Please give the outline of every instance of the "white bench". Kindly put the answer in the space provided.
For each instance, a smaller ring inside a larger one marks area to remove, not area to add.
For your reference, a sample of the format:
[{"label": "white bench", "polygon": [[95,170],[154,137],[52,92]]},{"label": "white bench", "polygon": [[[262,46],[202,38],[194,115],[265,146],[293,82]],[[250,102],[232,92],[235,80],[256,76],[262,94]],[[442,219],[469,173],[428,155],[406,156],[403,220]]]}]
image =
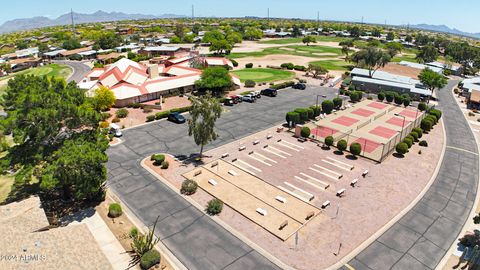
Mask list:
[{"label": "white bench", "polygon": [[253,142],[253,145],[256,145],[260,143],[260,142],[261,141],[257,140]]},{"label": "white bench", "polygon": [[355,179],[351,181],[350,185],[353,187],[355,187],[358,181],[358,179]]},{"label": "white bench", "polygon": [[246,146],[240,146],[239,149],[239,151],[242,151],[246,149]]},{"label": "white bench", "polygon": [[225,153],[220,156],[223,158],[225,158],[229,156],[229,153]]},{"label": "white bench", "polygon": [[346,190],[347,189],[343,188],[339,190],[338,190],[336,194],[337,195],[335,196],[342,197],[345,195],[346,191]]},{"label": "white bench", "polygon": [[203,172],[200,170],[198,172],[197,170],[194,174],[194,177],[199,175]]},{"label": "white bench", "polygon": [[261,208],[257,208],[256,211],[257,212],[263,216],[266,216],[267,215],[267,211],[265,209]]},{"label": "white bench", "polygon": [[229,170],[228,173],[233,176],[237,176],[238,174],[233,170]]},{"label": "white bench", "polygon": [[365,170],[362,174],[363,177],[366,177],[368,175],[369,171],[367,170]]},{"label": "white bench", "polygon": [[282,203],[286,203],[286,198],[285,198],[281,196],[276,196],[275,199],[280,202]]},{"label": "white bench", "polygon": [[213,179],[209,179],[208,182],[210,184],[213,186],[216,186],[218,183]]},{"label": "white bench", "polygon": [[273,135],[269,134],[268,134],[266,138],[269,139],[273,138]]},{"label": "white bench", "polygon": [[325,201],[322,205],[321,208],[324,209],[330,205],[330,201],[329,200]]}]

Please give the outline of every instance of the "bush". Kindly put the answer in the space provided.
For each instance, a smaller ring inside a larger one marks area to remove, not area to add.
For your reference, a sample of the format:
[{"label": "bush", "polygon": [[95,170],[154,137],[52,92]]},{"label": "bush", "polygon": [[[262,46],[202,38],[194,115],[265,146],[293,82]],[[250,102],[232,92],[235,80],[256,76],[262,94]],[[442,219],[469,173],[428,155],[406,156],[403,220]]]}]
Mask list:
[{"label": "bush", "polygon": [[181,194],[187,195],[191,195],[195,193],[198,187],[198,184],[193,180],[187,179],[182,182],[181,188],[180,190]]},{"label": "bush", "polygon": [[432,109],[427,112],[431,115],[434,115],[436,117],[437,121],[441,118],[442,114],[442,112],[440,110],[436,109]]},{"label": "bush", "polygon": [[394,96],[394,103],[398,105],[401,105],[403,103],[404,97],[400,95],[396,94]]},{"label": "bush", "polygon": [[355,156],[360,154],[361,153],[361,149],[362,149],[360,144],[358,143],[352,143],[350,146],[350,150],[351,154]]},{"label": "bush", "polygon": [[252,68],[253,67],[253,63],[248,63],[244,65],[246,66],[244,67],[248,68]]},{"label": "bush", "polygon": [[406,138],[402,141],[407,144],[408,148],[410,148],[413,144],[413,140],[410,138]]},{"label": "bush", "polygon": [[395,149],[398,154],[403,155],[407,153],[408,152],[408,148],[409,148],[407,144],[403,142],[401,142],[397,144]]},{"label": "bush", "polygon": [[155,120],[155,115],[148,115],[146,118],[146,122],[151,122]]},{"label": "bush", "polygon": [[421,101],[418,105],[418,109],[421,111],[425,111],[427,108],[427,104],[426,104],[422,102]]},{"label": "bush", "polygon": [[302,126],[301,132],[301,136],[305,138],[308,138],[310,136],[311,132],[310,128],[305,126],[303,128]]},{"label": "bush", "polygon": [[333,101],[329,100],[324,100],[321,105],[322,109],[323,112],[327,114],[330,114],[332,111],[334,107],[334,105]]},{"label": "bush", "polygon": [[111,203],[109,206],[108,216],[112,218],[116,218],[122,215],[122,209],[120,205],[121,204],[115,203]]},{"label": "bush", "polygon": [[404,98],[403,103],[404,106],[407,107],[409,106],[411,102],[410,98]]},{"label": "bush", "polygon": [[316,105],[310,107],[314,112],[314,117],[316,117],[320,115],[321,114],[321,110],[320,106],[314,106]]},{"label": "bush", "polygon": [[156,166],[160,166],[165,160],[165,155],[161,154],[155,154],[151,156],[151,160],[155,162],[152,163]]},{"label": "bush", "polygon": [[232,63],[234,67],[238,67],[238,62],[236,60],[232,59],[229,60],[232,62]]},{"label": "bush", "polygon": [[392,102],[394,100],[394,96],[395,96],[393,92],[388,92],[386,93],[385,94],[385,98],[387,102]]},{"label": "bush", "polygon": [[437,124],[438,120],[436,116],[434,115],[427,115],[424,119],[430,120],[431,121],[433,125]]},{"label": "bush", "polygon": [[416,127],[415,129],[414,127],[412,131],[416,133],[417,133],[419,139],[420,138],[421,138],[423,134],[423,130],[420,128]]},{"label": "bush", "polygon": [[294,65],[293,63],[283,63],[279,66],[284,69],[293,70],[295,66]]},{"label": "bush", "polygon": [[116,117],[120,118],[124,118],[128,116],[128,112],[129,113],[127,109],[121,108],[123,109],[120,109],[115,112],[116,116]]},{"label": "bush", "polygon": [[433,125],[432,121],[426,118],[424,119],[422,119],[420,126],[422,130],[426,131],[426,132],[430,131]]},{"label": "bush", "polygon": [[162,119],[168,117],[168,116],[170,112],[171,111],[162,111],[164,112],[159,112],[155,114],[155,119],[157,120]]},{"label": "bush", "polygon": [[107,112],[102,112],[101,115],[102,120],[105,120],[111,117],[111,114]]},{"label": "bush", "polygon": [[335,108],[337,108],[337,109],[341,107],[343,102],[342,98],[337,97],[332,100]]},{"label": "bush", "polygon": [[356,102],[360,99],[359,98],[357,91],[352,91],[349,96],[350,96],[350,101],[352,102]]},{"label": "bush", "polygon": [[151,249],[141,256],[140,261],[140,265],[142,269],[149,269],[156,265],[160,263],[160,254],[157,250],[153,249]]},{"label": "bush", "polygon": [[117,117],[116,117],[112,119],[112,123],[116,123],[120,122],[120,119]]},{"label": "bush", "polygon": [[167,161],[163,161],[161,164],[161,169],[168,169],[169,165],[169,162]]},{"label": "bush", "polygon": [[105,121],[103,121],[99,123],[99,127],[102,128],[108,128],[109,127],[109,123]]},{"label": "bush", "polygon": [[307,68],[305,66],[299,65],[295,65],[293,69],[299,71],[306,71]]},{"label": "bush", "polygon": [[337,143],[337,149],[342,152],[346,150],[347,148],[347,141],[346,141],[342,139],[343,140],[339,140]]},{"label": "bush", "polygon": [[385,94],[383,92],[379,92],[377,95],[377,97],[379,101],[383,101],[385,98]]},{"label": "bush", "polygon": [[207,203],[206,212],[210,215],[215,215],[220,214],[223,208],[223,202],[220,200],[216,198],[214,198]]},{"label": "bush", "polygon": [[413,137],[414,141],[417,141],[419,137],[418,133],[412,130],[412,131],[409,135]]},{"label": "bush", "polygon": [[428,147],[428,144],[426,140],[423,140],[419,142],[419,145],[423,147]]},{"label": "bush", "polygon": [[300,121],[303,122],[308,120],[308,113],[306,109],[302,108],[296,108],[298,109],[294,109],[296,110],[294,111],[298,113],[300,117]]},{"label": "bush", "polygon": [[405,138],[408,138],[412,140],[413,143],[415,141],[415,139],[412,135],[408,134]]},{"label": "bush", "polygon": [[252,80],[246,80],[244,84],[246,88],[251,88],[255,87],[256,83]]},{"label": "bush", "polygon": [[334,140],[333,136],[329,136],[325,137],[325,144],[329,147],[333,146],[334,142]]},{"label": "bush", "polygon": [[293,112],[288,112],[286,115],[286,120],[289,125],[292,126],[296,124],[300,123],[300,116],[298,112],[292,111]]},{"label": "bush", "polygon": [[315,118],[315,114],[313,109],[311,108],[306,108],[306,109],[308,116],[309,119],[313,119]]},{"label": "bush", "polygon": [[132,227],[129,232],[129,237],[132,238],[137,237],[139,233],[138,229],[136,227]]}]

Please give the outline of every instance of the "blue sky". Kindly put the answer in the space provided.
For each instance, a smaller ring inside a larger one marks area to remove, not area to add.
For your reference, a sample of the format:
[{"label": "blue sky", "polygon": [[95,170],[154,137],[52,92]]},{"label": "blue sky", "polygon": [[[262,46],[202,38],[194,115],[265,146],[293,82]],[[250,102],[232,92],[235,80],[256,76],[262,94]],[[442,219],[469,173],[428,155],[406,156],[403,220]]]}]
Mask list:
[{"label": "blue sky", "polygon": [[0,15],[0,23],[17,18],[26,18],[36,16],[45,16],[53,18],[68,12],[72,7],[76,12],[91,13],[98,10],[159,15],[166,13],[185,15],[191,15],[191,4],[195,5],[195,13],[199,16],[266,16],[268,6],[272,17],[290,17],[315,19],[319,10],[321,19],[334,20],[360,21],[363,15],[365,22],[382,23],[386,21],[390,24],[415,24],[419,23],[442,24],[469,32],[480,32],[479,14],[480,6],[480,1],[466,0],[405,0],[401,1],[385,0],[345,0],[341,1],[323,0],[190,0],[154,0],[105,0],[101,1],[95,0],[21,0],[11,0],[2,2],[2,11]]}]

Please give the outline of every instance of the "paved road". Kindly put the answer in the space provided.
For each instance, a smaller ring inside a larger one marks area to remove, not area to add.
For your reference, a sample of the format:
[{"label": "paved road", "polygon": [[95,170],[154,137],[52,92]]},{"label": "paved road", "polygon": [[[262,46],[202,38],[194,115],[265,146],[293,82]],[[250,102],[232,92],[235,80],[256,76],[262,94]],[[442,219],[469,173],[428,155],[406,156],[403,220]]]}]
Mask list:
[{"label": "paved road", "polygon": [[52,62],[62,64],[70,66],[73,70],[73,72],[69,78],[68,77],[67,82],[73,81],[77,82],[77,83],[81,81],[87,73],[91,71],[91,68],[83,63],[84,62],[76,61],[61,60],[57,60]]},{"label": "paved road", "polygon": [[[208,217],[151,175],[140,166],[140,160],[154,153],[166,152],[176,155],[190,156],[199,150],[192,138],[187,136],[187,125],[179,125],[164,121],[160,121],[148,125],[124,131],[123,144],[112,147],[108,150],[109,160],[107,164],[108,172],[108,185],[133,211],[140,220],[146,224],[152,224],[158,215],[159,221],[156,233],[177,258],[189,269],[206,269],[210,270],[221,269],[279,269],[274,264],[217,224]],[[223,114],[217,123],[220,138],[205,148],[208,150],[275,125],[283,121],[286,112],[295,108],[314,105],[317,94],[327,94],[330,99],[334,96],[334,91],[330,89],[311,88],[303,91],[290,89],[280,91],[276,98],[263,97],[254,104],[244,103],[228,108],[232,111]]]},{"label": "paved road", "polygon": [[348,263],[357,270],[364,269],[405,269],[410,270],[435,269],[453,243],[463,227],[474,204],[479,176],[478,159],[476,141],[451,92],[456,82],[450,81],[446,88],[438,91],[439,107],[443,112],[443,116],[447,138],[447,148],[438,175],[424,197],[401,219],[374,242]]}]

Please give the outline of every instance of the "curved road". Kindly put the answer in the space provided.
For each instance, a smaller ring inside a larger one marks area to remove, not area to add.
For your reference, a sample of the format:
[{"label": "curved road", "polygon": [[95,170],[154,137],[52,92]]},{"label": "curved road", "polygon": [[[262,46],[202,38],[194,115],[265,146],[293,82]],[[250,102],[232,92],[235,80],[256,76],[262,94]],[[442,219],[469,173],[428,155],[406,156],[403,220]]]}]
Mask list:
[{"label": "curved road", "polygon": [[[189,155],[198,152],[199,148],[194,143],[192,138],[188,136],[187,125],[178,125],[163,120],[147,125],[124,131],[123,143],[109,148],[108,174],[108,186],[134,213],[144,224],[151,225],[159,215],[159,223],[157,227],[156,234],[167,247],[188,269],[196,270],[236,269],[240,270],[257,269],[279,269],[278,267],[215,222],[145,170],[140,165],[141,160],[154,153],[165,152],[176,155]],[[336,91],[309,88],[303,91],[290,89],[279,91],[279,95],[275,98],[263,97],[254,104],[244,103],[229,108],[230,112],[224,113],[217,123],[220,138],[208,146],[206,150],[214,148],[275,125],[283,121],[285,113],[295,108],[309,106],[315,103],[317,94],[327,94],[329,99],[333,98]]]},{"label": "curved road", "polygon": [[[475,201],[479,176],[477,144],[471,130],[454,98],[451,90],[458,82],[450,80],[446,87],[437,92],[439,107],[443,112],[447,140],[445,154],[438,175],[425,195],[410,211],[388,230],[369,246],[350,261],[349,265],[357,270],[364,269],[372,270],[399,269],[415,270],[430,269],[435,269],[455,240],[466,222]],[[345,265],[342,269],[348,269]]]},{"label": "curved road", "polygon": [[84,64],[84,62],[78,61],[60,60],[56,60],[51,62],[61,64],[71,67],[73,71],[69,78],[68,77],[67,82],[69,82],[74,81],[78,83],[79,82],[83,79],[85,75],[91,71],[90,67]]}]

